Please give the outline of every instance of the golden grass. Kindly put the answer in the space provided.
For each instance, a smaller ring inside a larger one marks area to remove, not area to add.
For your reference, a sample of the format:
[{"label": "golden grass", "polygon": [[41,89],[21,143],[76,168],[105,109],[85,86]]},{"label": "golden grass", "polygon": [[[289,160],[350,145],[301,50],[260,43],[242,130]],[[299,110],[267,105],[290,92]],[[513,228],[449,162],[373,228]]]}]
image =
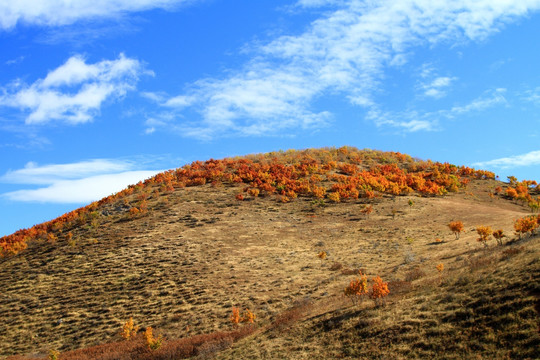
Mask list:
[{"label": "golden grass", "polygon": [[[122,324],[131,317],[143,328],[149,326],[159,329],[170,344],[199,335],[233,331],[229,319],[232,307],[248,308],[256,314],[259,331],[238,341],[207,341],[206,353],[223,358],[435,358],[538,358],[538,315],[534,308],[540,293],[538,239],[525,238],[515,244],[498,247],[493,239],[486,250],[476,240],[475,226],[485,225],[511,232],[513,220],[527,214],[526,208],[505,200],[489,198],[489,190],[497,181],[472,181],[466,191],[439,198],[387,197],[371,200],[374,210],[368,217],[361,213],[366,199],[326,205],[303,198],[285,204],[272,197],[236,202],[237,187],[208,185],[178,189],[168,195],[148,195],[149,213],[132,217],[120,203],[106,205],[92,225],[69,229],[73,235],[69,240],[60,237],[56,243],[31,244],[29,249],[15,256],[0,259],[0,345],[0,357],[18,354],[45,356],[51,348],[65,353],[118,340]],[[376,307],[366,298],[359,307],[352,307],[341,291],[361,268],[370,278],[378,274],[389,283],[391,293],[386,307]],[[466,232],[457,241],[446,225],[452,220],[463,220]],[[435,267],[439,262],[445,264],[441,277]],[[316,256],[323,250],[328,256],[323,261]],[[138,202],[134,195],[126,201]]]}]

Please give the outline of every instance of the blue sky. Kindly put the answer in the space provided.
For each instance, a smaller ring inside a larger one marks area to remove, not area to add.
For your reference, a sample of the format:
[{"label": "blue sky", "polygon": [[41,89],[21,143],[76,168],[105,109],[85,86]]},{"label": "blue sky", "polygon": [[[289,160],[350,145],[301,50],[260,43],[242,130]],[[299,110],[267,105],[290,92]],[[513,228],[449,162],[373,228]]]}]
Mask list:
[{"label": "blue sky", "polygon": [[509,175],[540,181],[540,45],[540,0],[476,0],[437,1],[417,0],[259,0],[81,0],[74,2],[63,0],[0,0],[0,236],[39,223],[112,193],[161,171],[193,161],[286,149],[345,145],[406,153],[412,156],[491,170],[504,179]]}]

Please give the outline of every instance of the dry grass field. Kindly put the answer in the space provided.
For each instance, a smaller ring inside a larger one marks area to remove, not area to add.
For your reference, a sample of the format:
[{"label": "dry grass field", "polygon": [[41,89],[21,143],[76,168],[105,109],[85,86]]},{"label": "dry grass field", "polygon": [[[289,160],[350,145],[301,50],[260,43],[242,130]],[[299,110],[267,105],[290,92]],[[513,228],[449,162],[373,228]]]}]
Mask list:
[{"label": "dry grass field", "polygon": [[[69,237],[64,232],[54,241],[31,241],[27,250],[0,259],[0,359],[46,359],[51,349],[61,352],[58,359],[83,359],[94,350],[94,358],[122,359],[112,351],[127,346],[118,333],[130,316],[142,329],[150,326],[165,337],[164,347],[189,339],[198,343],[190,354],[203,358],[242,359],[318,359],[343,358],[390,359],[428,358],[463,359],[540,359],[540,238],[527,235],[518,240],[513,228],[514,221],[531,213],[529,208],[518,202],[489,195],[494,187],[503,184],[495,180],[472,180],[466,188],[444,196],[426,197],[413,193],[403,196],[382,195],[373,199],[353,199],[337,203],[301,197],[285,204],[272,195],[237,201],[234,196],[242,191],[242,185],[227,184],[191,186],[164,193],[149,191],[147,213],[132,216],[127,210],[138,201],[134,193],[124,200],[102,206],[92,221],[73,228]],[[367,298],[355,306],[342,292],[360,270],[370,279],[377,275],[389,283],[390,293],[382,307]],[[239,335],[230,321],[232,307],[249,308],[256,316],[255,327]],[[508,236],[501,247],[491,238],[486,247],[477,240],[476,227],[482,225],[503,229]],[[463,220],[465,232],[457,240],[447,226],[453,220]],[[179,358],[159,350],[125,358]],[[368,216],[360,212],[368,202],[374,211]],[[316,255],[325,250],[327,256],[323,261]],[[441,273],[435,268],[439,263],[445,266]],[[206,339],[203,334],[215,334]]]}]

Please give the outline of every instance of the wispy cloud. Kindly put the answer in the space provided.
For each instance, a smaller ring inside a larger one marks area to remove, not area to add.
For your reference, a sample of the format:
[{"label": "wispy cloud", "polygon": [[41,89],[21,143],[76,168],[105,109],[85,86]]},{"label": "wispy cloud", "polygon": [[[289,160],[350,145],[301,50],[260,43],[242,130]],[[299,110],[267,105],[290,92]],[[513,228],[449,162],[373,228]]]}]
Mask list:
[{"label": "wispy cloud", "polygon": [[446,94],[446,92],[451,85],[457,78],[453,77],[443,76],[438,76],[431,79],[426,79],[427,81],[421,82],[419,86],[422,91],[424,96],[438,99],[444,97]]},{"label": "wispy cloud", "polygon": [[0,178],[0,182],[16,184],[42,186],[36,189],[23,189],[2,194],[2,196],[13,201],[34,202],[65,203],[84,203],[97,200],[121,190],[129,185],[153,176],[163,170],[143,170],[137,169],[136,162],[131,161],[108,159],[95,159],[71,164],[55,164],[38,166],[34,163],[28,163],[24,168],[8,172]]},{"label": "wispy cloud", "polygon": [[540,165],[540,150],[536,151],[532,151],[528,153],[524,154],[501,158],[488,161],[475,163],[474,166],[483,167],[493,167],[503,169],[531,166],[536,166]]},{"label": "wispy cloud", "polygon": [[23,61],[25,57],[23,56],[19,56],[16,58],[12,59],[5,62],[5,64],[11,66],[11,65],[15,65]]},{"label": "wispy cloud", "polygon": [[370,111],[367,112],[366,118],[372,121],[379,127],[383,126],[392,127],[405,132],[429,131],[440,130],[440,121],[454,119],[459,116],[464,116],[468,114],[485,110],[497,106],[507,105],[508,103],[504,95],[507,89],[499,88],[486,91],[484,94],[463,105],[456,105],[449,109],[443,109],[436,111],[427,112],[416,110],[412,110],[397,112],[380,110],[377,106],[372,106]]},{"label": "wispy cloud", "polygon": [[68,164],[54,164],[38,166],[36,163],[32,162],[27,163],[24,168],[7,172],[6,174],[0,177],[0,181],[9,183],[26,184],[49,184],[60,180],[71,179],[78,179],[99,174],[131,170],[135,165],[131,162],[119,160],[100,159],[91,160]]},{"label": "wispy cloud", "polygon": [[480,111],[494,106],[508,103],[504,95],[508,91],[504,88],[498,88],[493,90],[488,91],[486,95],[478,98],[466,105],[462,106],[455,106],[450,110],[449,115],[453,116],[468,113],[472,111]]},{"label": "wispy cloud", "polygon": [[79,55],[71,57],[62,65],[49,73],[44,79],[39,79],[29,86],[17,80],[7,87],[0,88],[0,106],[16,108],[23,112],[29,113],[26,117],[26,124],[41,124],[56,120],[74,124],[88,122],[98,113],[104,101],[124,96],[128,90],[133,90],[138,79],[143,74],[150,74],[138,60],[127,57],[122,53],[117,60],[106,60],[93,64],[87,64],[84,58]]},{"label": "wispy cloud", "polygon": [[[252,60],[236,71],[231,71],[223,78],[206,78],[191,84],[185,92],[160,103],[163,107],[177,115],[177,122],[166,122],[164,127],[181,129],[186,136],[199,135],[209,138],[226,134],[252,135],[283,133],[294,128],[317,128],[327,125],[333,115],[316,106],[317,101],[327,95],[340,95],[352,104],[370,108],[375,105],[374,94],[380,89],[388,68],[403,65],[419,46],[429,46],[443,42],[452,45],[466,41],[482,39],[499,30],[503,25],[540,8],[540,1],[481,0],[472,2],[467,0],[447,1],[392,1],[388,0],[362,1],[301,0],[295,4],[304,9],[329,5],[333,8],[311,24],[302,34],[295,36],[281,36],[268,43],[252,47]],[[426,96],[441,96],[454,79],[450,77],[438,77],[426,86]],[[429,129],[429,123],[408,122],[399,125],[415,130]],[[189,121],[180,115],[190,112]]]},{"label": "wispy cloud", "polygon": [[296,4],[296,6],[307,8],[318,7],[334,5],[340,5],[344,4],[348,1],[346,0],[299,0]]},{"label": "wispy cloud", "polygon": [[526,102],[531,102],[537,105],[540,105],[540,87],[537,87],[537,88],[530,90],[525,91],[522,95],[523,100],[528,101]]},{"label": "wispy cloud", "polygon": [[19,0],[15,1],[4,1],[0,2],[0,29],[8,30],[14,28],[18,23],[42,25],[45,26],[55,26],[72,24],[77,21],[81,20],[101,18],[111,18],[118,17],[126,13],[142,11],[158,8],[165,9],[169,9],[184,4],[193,2],[196,0],[117,0],[113,1],[105,0],[79,0],[75,1],[63,0]]}]

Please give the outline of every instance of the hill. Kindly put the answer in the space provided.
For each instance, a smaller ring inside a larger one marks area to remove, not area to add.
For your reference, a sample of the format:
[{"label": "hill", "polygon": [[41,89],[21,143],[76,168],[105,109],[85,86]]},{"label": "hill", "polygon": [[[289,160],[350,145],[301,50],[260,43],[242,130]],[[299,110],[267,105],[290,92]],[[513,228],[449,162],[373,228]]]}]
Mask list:
[{"label": "hill", "polygon": [[[60,359],[175,359],[192,355],[222,358],[463,358],[539,358],[540,256],[537,216],[539,189],[535,182],[499,182],[491,172],[412,158],[405,154],[346,148],[279,152],[195,163],[159,175],[54,220],[0,239],[2,254],[0,261],[0,312],[0,355],[16,358],[46,358],[50,349],[60,351]],[[370,286],[377,275],[387,283],[390,293],[376,302],[364,295],[357,305],[344,295],[344,288],[364,274]],[[142,328],[152,327],[166,338],[159,350],[146,349],[142,335],[126,342],[118,334],[130,317]],[[233,307],[250,310],[256,317],[254,325],[235,326],[230,322]],[[505,231],[501,246],[492,236],[485,244],[477,240],[480,225]],[[447,225],[454,221],[463,221],[464,231],[456,236]]]}]

